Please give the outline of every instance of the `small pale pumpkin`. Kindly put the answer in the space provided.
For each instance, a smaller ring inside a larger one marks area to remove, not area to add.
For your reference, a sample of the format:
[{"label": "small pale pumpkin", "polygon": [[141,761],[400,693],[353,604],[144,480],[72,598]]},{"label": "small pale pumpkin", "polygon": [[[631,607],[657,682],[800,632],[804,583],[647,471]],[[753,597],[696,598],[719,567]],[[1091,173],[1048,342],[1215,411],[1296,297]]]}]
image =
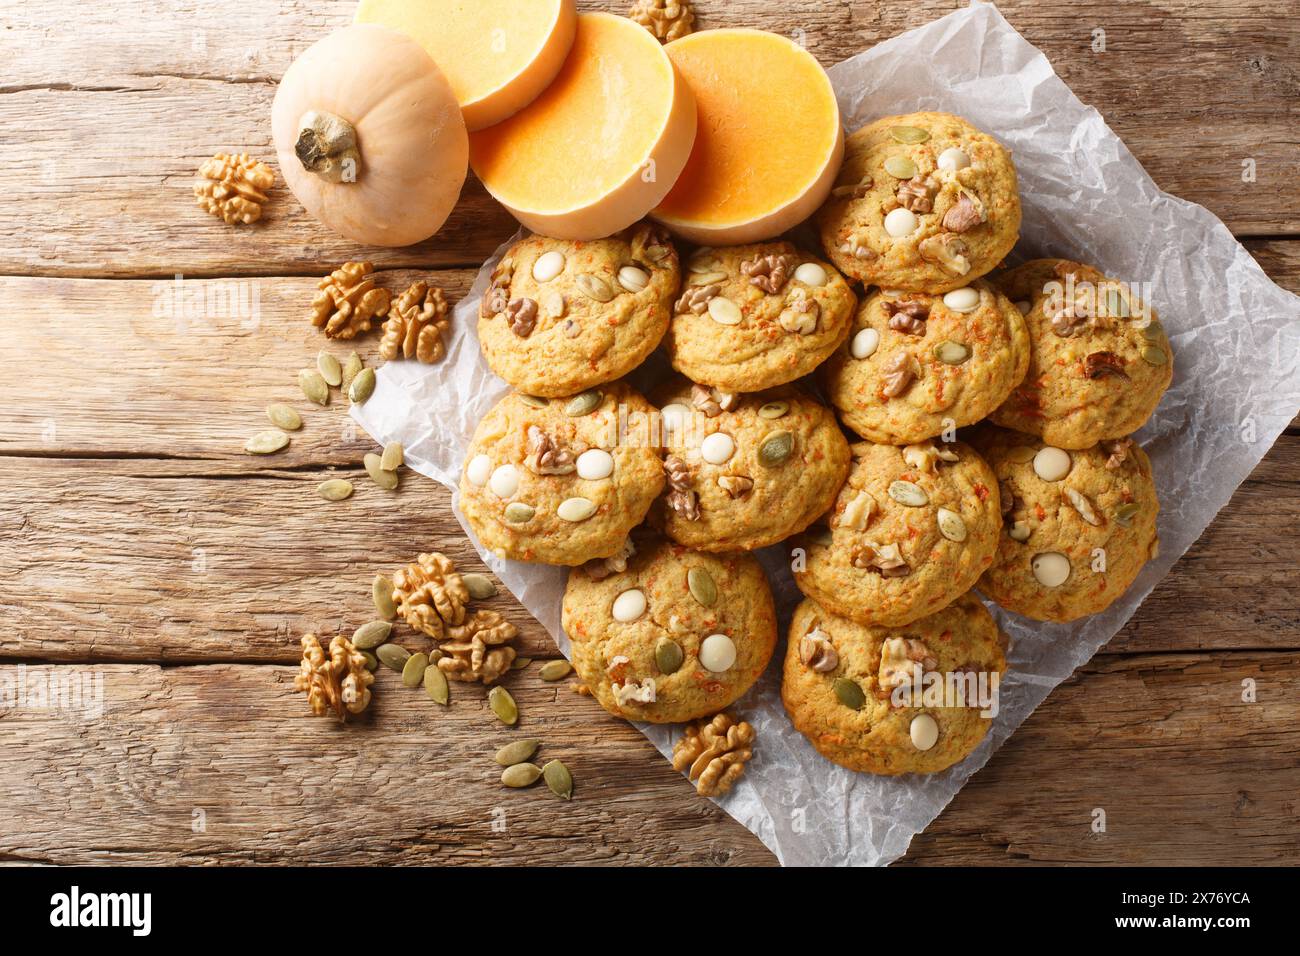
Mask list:
[{"label": "small pale pumpkin", "polygon": [[458,200],[468,168],[468,137],[458,101],[441,71],[421,46],[403,34],[379,25],[359,24],[339,29],[307,49],[287,70],[276,94],[272,114],[273,136],[281,169],[291,190],[313,217],[348,239],[368,245],[401,246],[418,242],[438,232]]}]

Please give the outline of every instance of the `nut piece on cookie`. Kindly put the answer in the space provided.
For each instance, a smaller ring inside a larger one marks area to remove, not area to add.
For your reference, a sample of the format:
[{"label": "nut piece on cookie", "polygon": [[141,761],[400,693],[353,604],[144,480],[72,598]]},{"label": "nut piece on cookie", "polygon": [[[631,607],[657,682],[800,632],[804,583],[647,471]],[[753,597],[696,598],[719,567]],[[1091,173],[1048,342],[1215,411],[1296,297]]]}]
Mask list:
[{"label": "nut piece on cookie", "polygon": [[816,218],[826,255],[847,276],[869,286],[937,294],[963,287],[994,269],[1017,242],[1021,218],[1017,174],[1008,149],[960,117],[935,111],[881,118],[859,130],[846,140],[846,158],[835,188]]},{"label": "nut piece on cookie", "polygon": [[1088,448],[1100,441],[1124,438],[1141,427],[1150,417],[1173,378],[1173,358],[1170,344],[1154,309],[1140,298],[1131,283],[1109,278],[1092,267],[1067,260],[1040,258],[991,277],[993,282],[1024,314],[1030,338],[1029,368],[1023,382],[990,416],[996,424],[1041,437],[1050,444],[1067,449]]}]

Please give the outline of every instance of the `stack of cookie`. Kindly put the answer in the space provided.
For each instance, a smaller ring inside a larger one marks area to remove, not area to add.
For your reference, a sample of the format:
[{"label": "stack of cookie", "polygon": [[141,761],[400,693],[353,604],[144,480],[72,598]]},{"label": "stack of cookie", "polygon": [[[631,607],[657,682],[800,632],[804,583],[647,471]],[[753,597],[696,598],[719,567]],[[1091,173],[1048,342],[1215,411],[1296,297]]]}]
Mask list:
[{"label": "stack of cookie", "polygon": [[[789,541],[794,578],[806,598],[794,613],[785,657],[783,698],[793,723],[828,759],[860,771],[885,774],[940,771],[969,755],[988,730],[987,701],[899,697],[921,677],[999,677],[1005,670],[1005,640],[972,589],[1031,619],[1062,622],[1100,611],[1121,595],[1156,549],[1156,499],[1148,457],[1127,437],[1150,416],[1172,376],[1169,343],[1150,309],[1126,286],[1078,263],[1042,259],[990,276],[1019,238],[1020,206],[1015,165],[1000,143],[954,115],[921,113],[878,120],[850,137],[838,184],[816,219],[825,257],[784,241],[728,248],[680,249],[653,223],[593,243],[530,237],[517,243],[498,264],[480,310],[479,338],[490,368],[515,388],[478,426],[463,472],[460,504],[481,542],[503,558],[570,566],[562,616],[578,673],[596,698],[615,715],[652,722],[683,722],[713,715],[746,693],[768,665],[778,634],[771,590],[752,550]],[[658,348],[676,372],[643,397],[623,380]]]}]

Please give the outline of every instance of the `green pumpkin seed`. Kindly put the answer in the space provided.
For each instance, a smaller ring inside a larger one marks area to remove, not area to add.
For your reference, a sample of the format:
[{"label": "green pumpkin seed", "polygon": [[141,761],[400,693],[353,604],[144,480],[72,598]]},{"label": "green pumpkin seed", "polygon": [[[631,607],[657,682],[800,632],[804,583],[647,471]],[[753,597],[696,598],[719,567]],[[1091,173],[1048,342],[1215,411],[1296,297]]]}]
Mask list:
[{"label": "green pumpkin seed", "polygon": [[916,176],[917,168],[914,162],[908,156],[899,154],[888,157],[884,164],[885,171],[895,179],[904,180],[909,180]]},{"label": "green pumpkin seed", "polygon": [[353,486],[351,482],[341,479],[331,479],[321,483],[317,487],[317,492],[323,499],[336,502],[345,500],[353,494]]},{"label": "green pumpkin seed", "polygon": [[403,667],[402,674],[402,683],[409,688],[419,687],[423,681],[425,672],[429,665],[428,655],[424,653],[416,653],[409,657]]},{"label": "green pumpkin seed", "polygon": [[317,370],[326,383],[334,388],[342,384],[342,367],[337,359],[331,354],[323,350],[318,353],[317,360]]},{"label": "green pumpkin seed", "polygon": [[928,494],[921,488],[913,482],[899,480],[891,483],[888,490],[890,497],[896,501],[908,507],[923,507],[929,502]]},{"label": "green pumpkin seed", "polygon": [[494,759],[497,764],[503,767],[509,767],[529,761],[540,747],[540,740],[532,739],[521,739],[508,744],[502,747],[496,752]]},{"label": "green pumpkin seed", "polygon": [[758,455],[760,463],[768,467],[778,466],[788,459],[794,449],[794,435],[788,431],[777,431],[766,436],[760,445]]},{"label": "green pumpkin seed", "polygon": [[532,506],[522,502],[512,502],[504,509],[504,516],[506,521],[513,524],[524,524],[531,520],[536,515],[536,509]]},{"label": "green pumpkin seed", "polygon": [[250,438],[245,444],[244,449],[247,453],[259,455],[267,455],[280,451],[290,444],[290,437],[279,430],[267,430],[258,433]]},{"label": "green pumpkin seed", "polygon": [[399,645],[386,643],[379,646],[375,652],[380,662],[389,668],[400,673],[404,670],[406,664],[411,655],[409,651]]},{"label": "green pumpkin seed", "polygon": [[382,460],[380,456],[369,452],[364,457],[363,461],[365,469],[374,483],[386,490],[392,491],[398,489],[399,479],[395,472],[385,470],[382,466]]},{"label": "green pumpkin seed", "polygon": [[581,393],[569,400],[565,407],[565,415],[572,417],[579,417],[587,415],[599,407],[603,399],[603,394],[596,389]]},{"label": "green pumpkin seed", "polygon": [[526,405],[536,408],[545,408],[548,404],[548,400],[540,397],[527,394],[520,393],[519,398]]},{"label": "green pumpkin seed", "polygon": [[535,765],[530,763],[520,763],[506,768],[501,775],[501,784],[511,788],[524,788],[534,784],[543,776],[543,771]]},{"label": "green pumpkin seed", "polygon": [[561,761],[554,759],[545,764],[542,772],[546,783],[551,791],[558,797],[564,800],[571,800],[573,788],[573,781],[571,773]]},{"label": "green pumpkin seed", "polygon": [[387,472],[395,472],[404,462],[404,448],[400,442],[390,442],[384,448],[380,460],[380,468]]},{"label": "green pumpkin seed", "polygon": [[967,534],[967,529],[964,521],[958,513],[944,508],[939,508],[937,514],[937,523],[942,536],[951,541],[960,543],[966,540]]},{"label": "green pumpkin seed", "polygon": [[970,349],[962,343],[951,341],[944,341],[935,347],[934,354],[937,360],[947,365],[961,365],[970,358]]},{"label": "green pumpkin seed", "polygon": [[512,696],[504,687],[497,686],[492,688],[488,695],[488,703],[490,708],[500,721],[508,725],[514,725],[518,719],[518,707]]},{"label": "green pumpkin seed", "polygon": [[931,138],[931,134],[927,130],[911,126],[901,125],[890,128],[890,135],[896,142],[907,144],[915,144],[925,142]]},{"label": "green pumpkin seed", "polygon": [[716,603],[718,595],[716,584],[708,571],[703,568],[696,567],[689,570],[687,576],[688,587],[693,597],[704,607],[711,607]]},{"label": "green pumpkin seed", "polygon": [[485,575],[473,572],[462,574],[461,578],[473,600],[486,600],[495,597],[497,593],[497,589],[493,582]]},{"label": "green pumpkin seed", "polygon": [[602,277],[589,273],[579,274],[576,281],[582,292],[595,301],[605,303],[612,301],[615,296],[615,292],[609,283]]},{"label": "green pumpkin seed", "polygon": [[1115,520],[1121,525],[1127,527],[1131,525],[1134,517],[1140,512],[1141,508],[1137,503],[1130,502],[1120,506],[1115,513]]},{"label": "green pumpkin seed", "polygon": [[779,400],[766,403],[760,407],[758,413],[760,418],[770,420],[781,418],[788,413],[790,406],[788,402]]},{"label": "green pumpkin seed", "polygon": [[266,412],[269,422],[286,431],[295,431],[300,429],[303,423],[300,414],[288,404],[278,403],[267,407]]},{"label": "green pumpkin seed", "polygon": [[366,669],[373,672],[379,666],[379,662],[376,656],[371,651],[359,651],[365,662]]},{"label": "green pumpkin seed", "polygon": [[426,692],[432,701],[445,707],[449,702],[449,686],[447,678],[441,669],[435,666],[428,666],[424,673],[423,681]]},{"label": "green pumpkin seed", "polygon": [[298,374],[298,382],[301,390],[308,400],[320,406],[326,406],[329,402],[329,387],[319,372],[309,369],[302,369]]},{"label": "green pumpkin seed", "polygon": [[543,681],[551,682],[560,681],[572,672],[572,665],[565,659],[555,659],[547,662],[539,669],[539,675]]},{"label": "green pumpkin seed", "polygon": [[1141,355],[1142,359],[1147,363],[1154,366],[1162,366],[1166,364],[1167,360],[1167,355],[1161,348],[1154,346],[1148,346],[1142,350]]},{"label": "green pumpkin seed", "polygon": [[354,404],[363,404],[372,396],[376,383],[375,370],[368,368],[364,368],[358,373],[349,386],[348,393],[350,401]]},{"label": "green pumpkin seed", "polygon": [[343,366],[341,386],[345,391],[349,390],[353,381],[365,366],[364,363],[358,353],[354,351],[349,356]]},{"label": "green pumpkin seed", "polygon": [[1143,336],[1149,341],[1159,341],[1163,333],[1163,330],[1158,322],[1151,320],[1148,324],[1141,329]]},{"label": "green pumpkin seed", "polygon": [[386,575],[375,575],[372,585],[372,600],[376,609],[384,620],[389,621],[393,620],[397,614],[397,609],[393,597],[393,583]]},{"label": "green pumpkin seed", "polygon": [[865,695],[861,687],[857,682],[845,677],[840,677],[835,680],[833,684],[834,693],[842,705],[854,710],[858,710],[865,704]]},{"label": "green pumpkin seed", "polygon": [[511,665],[511,670],[521,670],[527,668],[532,663],[533,659],[529,657],[516,657]]},{"label": "green pumpkin seed", "polygon": [[660,637],[656,643],[654,652],[657,666],[660,672],[665,675],[675,673],[681,666],[684,661],[684,652],[680,645],[668,637]]},{"label": "green pumpkin seed", "polygon": [[392,624],[387,621],[377,620],[366,623],[356,629],[351,639],[353,646],[362,650],[368,650],[376,648],[388,641],[392,630]]}]

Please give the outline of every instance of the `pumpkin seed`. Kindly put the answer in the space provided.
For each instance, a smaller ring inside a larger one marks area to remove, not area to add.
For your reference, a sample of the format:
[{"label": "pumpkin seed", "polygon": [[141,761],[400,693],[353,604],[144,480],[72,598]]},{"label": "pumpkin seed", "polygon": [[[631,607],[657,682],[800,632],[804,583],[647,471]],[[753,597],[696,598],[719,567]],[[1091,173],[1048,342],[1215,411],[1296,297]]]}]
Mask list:
[{"label": "pumpkin seed", "polygon": [[1139,505],[1133,501],[1120,506],[1115,513],[1115,520],[1121,525],[1127,527],[1131,525],[1133,519],[1141,510]]},{"label": "pumpkin seed", "polygon": [[490,708],[500,721],[508,725],[514,725],[518,719],[518,707],[512,696],[504,687],[496,686],[488,693],[488,703]]},{"label": "pumpkin seed", "polygon": [[958,513],[941,507],[937,514],[937,521],[940,532],[944,538],[956,542],[963,542],[967,536],[967,529],[964,521]]},{"label": "pumpkin seed", "polygon": [[364,368],[357,375],[349,386],[348,393],[350,401],[354,404],[363,404],[372,396],[376,383],[376,378],[373,368]]},{"label": "pumpkin seed", "polygon": [[272,454],[281,450],[288,446],[290,442],[289,436],[279,430],[267,430],[258,433],[250,438],[245,444],[244,449],[247,453],[261,455]]},{"label": "pumpkin seed", "polygon": [[1149,341],[1159,341],[1162,334],[1162,328],[1158,322],[1152,320],[1146,326],[1141,329],[1143,336]]},{"label": "pumpkin seed", "polygon": [[493,582],[485,575],[473,572],[462,574],[461,578],[473,600],[485,600],[495,597],[497,593],[497,589]]},{"label": "pumpkin seed", "polygon": [[760,407],[758,413],[760,418],[769,420],[778,419],[782,417],[788,413],[790,407],[788,402],[779,400],[766,403]]},{"label": "pumpkin seed", "polygon": [[359,651],[365,662],[366,669],[373,672],[379,666],[379,662],[376,656],[371,651]]},{"label": "pumpkin seed", "polygon": [[436,666],[428,666],[424,672],[423,683],[427,694],[433,702],[446,706],[449,702],[449,684],[444,672]]},{"label": "pumpkin seed", "polygon": [[589,298],[602,303],[607,303],[615,297],[614,291],[606,280],[599,276],[585,272],[577,277],[577,283],[579,287]]},{"label": "pumpkin seed", "polygon": [[961,343],[950,341],[944,341],[935,347],[934,352],[936,359],[945,364],[952,365],[960,365],[968,360],[971,353],[969,348]]},{"label": "pumpkin seed", "polygon": [[358,353],[353,351],[349,356],[343,366],[341,387],[346,391],[350,388],[352,382],[364,367],[364,363]]},{"label": "pumpkin seed", "polygon": [[408,658],[402,669],[402,683],[409,688],[419,687],[423,681],[425,672],[429,665],[428,655],[424,653],[415,653]]},{"label": "pumpkin seed", "polygon": [[399,482],[397,474],[392,471],[385,470],[382,465],[382,460],[380,456],[372,453],[367,453],[364,457],[363,461],[365,469],[373,482],[385,490],[392,491],[397,489]]},{"label": "pumpkin seed", "polygon": [[688,571],[687,577],[688,587],[693,597],[704,607],[711,607],[716,603],[718,595],[716,584],[706,568],[694,567]]},{"label": "pumpkin seed", "polygon": [[572,672],[572,665],[565,659],[555,659],[547,662],[539,669],[539,675],[543,681],[551,682],[560,681]]},{"label": "pumpkin seed", "polygon": [[333,387],[338,387],[342,381],[342,367],[336,357],[323,349],[317,355],[317,370],[326,383]]},{"label": "pumpkin seed", "polygon": [[550,790],[558,797],[564,800],[571,800],[573,785],[572,775],[561,761],[554,759],[543,766],[543,776]]},{"label": "pumpkin seed", "polygon": [[667,637],[660,637],[656,643],[654,652],[657,666],[660,672],[665,675],[675,673],[681,666],[684,661],[684,651],[678,643]]},{"label": "pumpkin seed", "polygon": [[537,396],[520,393],[519,398],[524,404],[534,408],[545,408],[548,404],[548,400]]},{"label": "pumpkin seed", "polygon": [[373,649],[385,643],[391,635],[392,625],[388,620],[377,620],[366,623],[355,630],[350,641],[354,647],[363,650]]},{"label": "pumpkin seed", "polygon": [[1161,348],[1154,346],[1148,346],[1142,350],[1141,355],[1142,359],[1149,364],[1155,366],[1162,366],[1166,364],[1167,360],[1167,355]]},{"label": "pumpkin seed", "polygon": [[926,130],[911,126],[901,125],[890,128],[890,135],[896,142],[907,144],[915,144],[925,142],[931,138],[931,134]]},{"label": "pumpkin seed", "polygon": [[401,673],[411,655],[405,648],[395,644],[387,643],[380,645],[375,652],[380,662],[391,669]]},{"label": "pumpkin seed", "polygon": [[569,400],[565,407],[565,414],[571,417],[579,417],[584,416],[595,410],[601,403],[603,399],[602,393],[596,389],[581,393]]},{"label": "pumpkin seed", "polygon": [[928,495],[925,491],[913,482],[899,480],[891,483],[888,492],[891,498],[903,505],[910,507],[921,507],[927,504],[929,500]]},{"label": "pumpkin seed", "polygon": [[900,180],[909,180],[916,176],[917,168],[915,164],[908,156],[899,154],[888,157],[883,166],[889,175]]},{"label": "pumpkin seed", "polygon": [[504,509],[504,516],[506,521],[513,524],[524,524],[531,520],[535,515],[536,509],[532,506],[522,502],[512,502]]},{"label": "pumpkin seed", "polygon": [[501,784],[511,788],[523,788],[533,785],[542,777],[543,771],[532,763],[520,763],[506,768],[501,775]]},{"label": "pumpkin seed", "polygon": [[266,412],[269,422],[286,431],[296,431],[302,427],[302,418],[296,410],[287,404],[277,403],[267,407]]},{"label": "pumpkin seed", "polygon": [[298,383],[304,395],[312,402],[320,406],[326,406],[329,402],[329,388],[323,377],[316,371],[309,369],[302,369],[298,374]]},{"label": "pumpkin seed", "polygon": [[784,462],[792,454],[794,443],[794,437],[791,432],[783,430],[771,433],[764,438],[759,448],[759,459],[762,464],[768,467],[775,467]]},{"label": "pumpkin seed", "polygon": [[865,694],[858,683],[846,677],[841,677],[834,680],[833,687],[834,693],[842,705],[854,710],[860,709],[865,702]]},{"label": "pumpkin seed", "polygon": [[516,657],[511,665],[511,670],[521,670],[527,668],[532,663],[533,659],[529,657]]},{"label": "pumpkin seed", "polygon": [[1033,460],[1037,454],[1037,449],[1029,446],[1017,446],[1012,448],[1007,452],[1006,457],[1009,462],[1020,464],[1025,464]]},{"label": "pumpkin seed", "polygon": [[389,621],[393,620],[397,614],[397,609],[392,596],[393,592],[393,583],[386,575],[376,575],[372,583],[372,599],[375,607],[384,620]]},{"label": "pumpkin seed", "polygon": [[380,460],[380,468],[387,472],[395,472],[404,462],[404,449],[402,443],[394,441],[387,444],[384,448]]},{"label": "pumpkin seed", "polygon": [[503,767],[509,767],[529,761],[540,747],[541,741],[534,739],[521,739],[503,746],[496,752],[494,759],[497,764]]},{"label": "pumpkin seed", "polygon": [[353,486],[351,482],[341,479],[331,479],[321,483],[317,487],[317,492],[323,499],[336,502],[345,500],[353,494]]}]

